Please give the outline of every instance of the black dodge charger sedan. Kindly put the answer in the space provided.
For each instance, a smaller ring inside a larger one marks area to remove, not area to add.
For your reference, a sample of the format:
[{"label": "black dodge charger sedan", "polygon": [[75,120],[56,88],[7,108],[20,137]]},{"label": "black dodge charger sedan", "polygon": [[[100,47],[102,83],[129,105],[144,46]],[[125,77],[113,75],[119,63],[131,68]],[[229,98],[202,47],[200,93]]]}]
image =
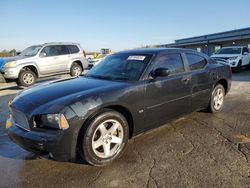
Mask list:
[{"label": "black dodge charger sedan", "polygon": [[133,50],[116,53],[105,58],[102,62],[91,69],[86,75],[47,83],[29,88],[18,94],[10,104],[11,115],[6,124],[9,137],[15,142],[27,150],[41,154],[47,153],[56,160],[67,161],[73,161],[79,154],[88,163],[98,166],[105,165],[120,156],[129,138],[146,131],[159,126],[175,118],[191,112],[203,109],[207,109],[214,113],[222,109],[225,96],[231,88],[231,70],[229,66],[217,63],[205,55],[192,50],[159,48],[160,49],[145,49]]}]

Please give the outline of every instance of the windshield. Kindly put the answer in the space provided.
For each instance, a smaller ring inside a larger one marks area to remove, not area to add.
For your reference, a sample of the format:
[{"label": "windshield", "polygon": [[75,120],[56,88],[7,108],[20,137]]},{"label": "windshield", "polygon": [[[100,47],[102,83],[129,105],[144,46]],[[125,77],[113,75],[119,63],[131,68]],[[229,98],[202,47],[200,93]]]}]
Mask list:
[{"label": "windshield", "polygon": [[218,54],[241,54],[241,48],[239,47],[237,48],[222,48],[217,52],[215,53]]},{"label": "windshield", "polygon": [[102,79],[119,80],[123,80],[134,81],[139,80],[145,68],[150,60],[152,56],[152,55],[148,54],[144,55],[138,54],[116,54],[108,56],[98,64],[91,69],[86,75],[88,77],[92,77]]},{"label": "windshield", "polygon": [[33,46],[29,47],[22,51],[23,52],[19,55],[22,56],[35,56],[41,48],[43,46],[39,45],[35,45],[37,46]]}]

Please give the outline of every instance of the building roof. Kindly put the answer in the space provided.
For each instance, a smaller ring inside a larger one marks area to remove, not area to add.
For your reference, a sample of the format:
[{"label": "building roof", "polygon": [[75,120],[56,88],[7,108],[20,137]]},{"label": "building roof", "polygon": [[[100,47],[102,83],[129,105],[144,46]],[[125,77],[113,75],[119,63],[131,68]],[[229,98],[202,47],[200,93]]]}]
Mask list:
[{"label": "building roof", "polygon": [[229,31],[222,32],[211,34],[198,36],[196,37],[185,38],[183,39],[175,40],[175,43],[165,45],[168,46],[177,46],[190,45],[201,44],[214,43],[228,41],[243,39],[250,39],[250,27],[246,27],[248,28],[237,29]]}]

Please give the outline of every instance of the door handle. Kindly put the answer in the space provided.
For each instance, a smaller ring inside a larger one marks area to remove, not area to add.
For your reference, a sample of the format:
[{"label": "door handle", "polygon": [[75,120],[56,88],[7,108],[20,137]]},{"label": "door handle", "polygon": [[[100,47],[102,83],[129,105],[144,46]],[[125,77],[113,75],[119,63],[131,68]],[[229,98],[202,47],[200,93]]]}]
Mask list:
[{"label": "door handle", "polygon": [[188,77],[183,77],[182,80],[183,83],[186,84],[189,82],[190,78]]}]

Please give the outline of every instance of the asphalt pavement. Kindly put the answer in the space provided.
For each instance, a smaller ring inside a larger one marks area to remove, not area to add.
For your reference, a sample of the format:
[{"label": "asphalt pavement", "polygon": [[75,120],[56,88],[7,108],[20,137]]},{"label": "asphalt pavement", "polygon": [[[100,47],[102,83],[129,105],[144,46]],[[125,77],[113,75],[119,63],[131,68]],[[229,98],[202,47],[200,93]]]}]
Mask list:
[{"label": "asphalt pavement", "polygon": [[[216,114],[212,114],[204,112],[195,112],[178,119],[159,128],[138,136],[130,140],[122,156],[111,164],[104,167],[95,167],[83,164],[66,162],[58,162],[45,157],[39,157],[22,149],[11,141],[7,136],[5,126],[5,121],[9,113],[7,106],[9,100],[13,98],[17,92],[23,90],[12,83],[0,84],[0,187],[238,187],[250,187],[250,75],[250,71],[242,71],[234,74],[231,92],[226,97],[225,105],[223,111]],[[48,79],[54,79],[65,77],[65,75],[52,77]]]}]

